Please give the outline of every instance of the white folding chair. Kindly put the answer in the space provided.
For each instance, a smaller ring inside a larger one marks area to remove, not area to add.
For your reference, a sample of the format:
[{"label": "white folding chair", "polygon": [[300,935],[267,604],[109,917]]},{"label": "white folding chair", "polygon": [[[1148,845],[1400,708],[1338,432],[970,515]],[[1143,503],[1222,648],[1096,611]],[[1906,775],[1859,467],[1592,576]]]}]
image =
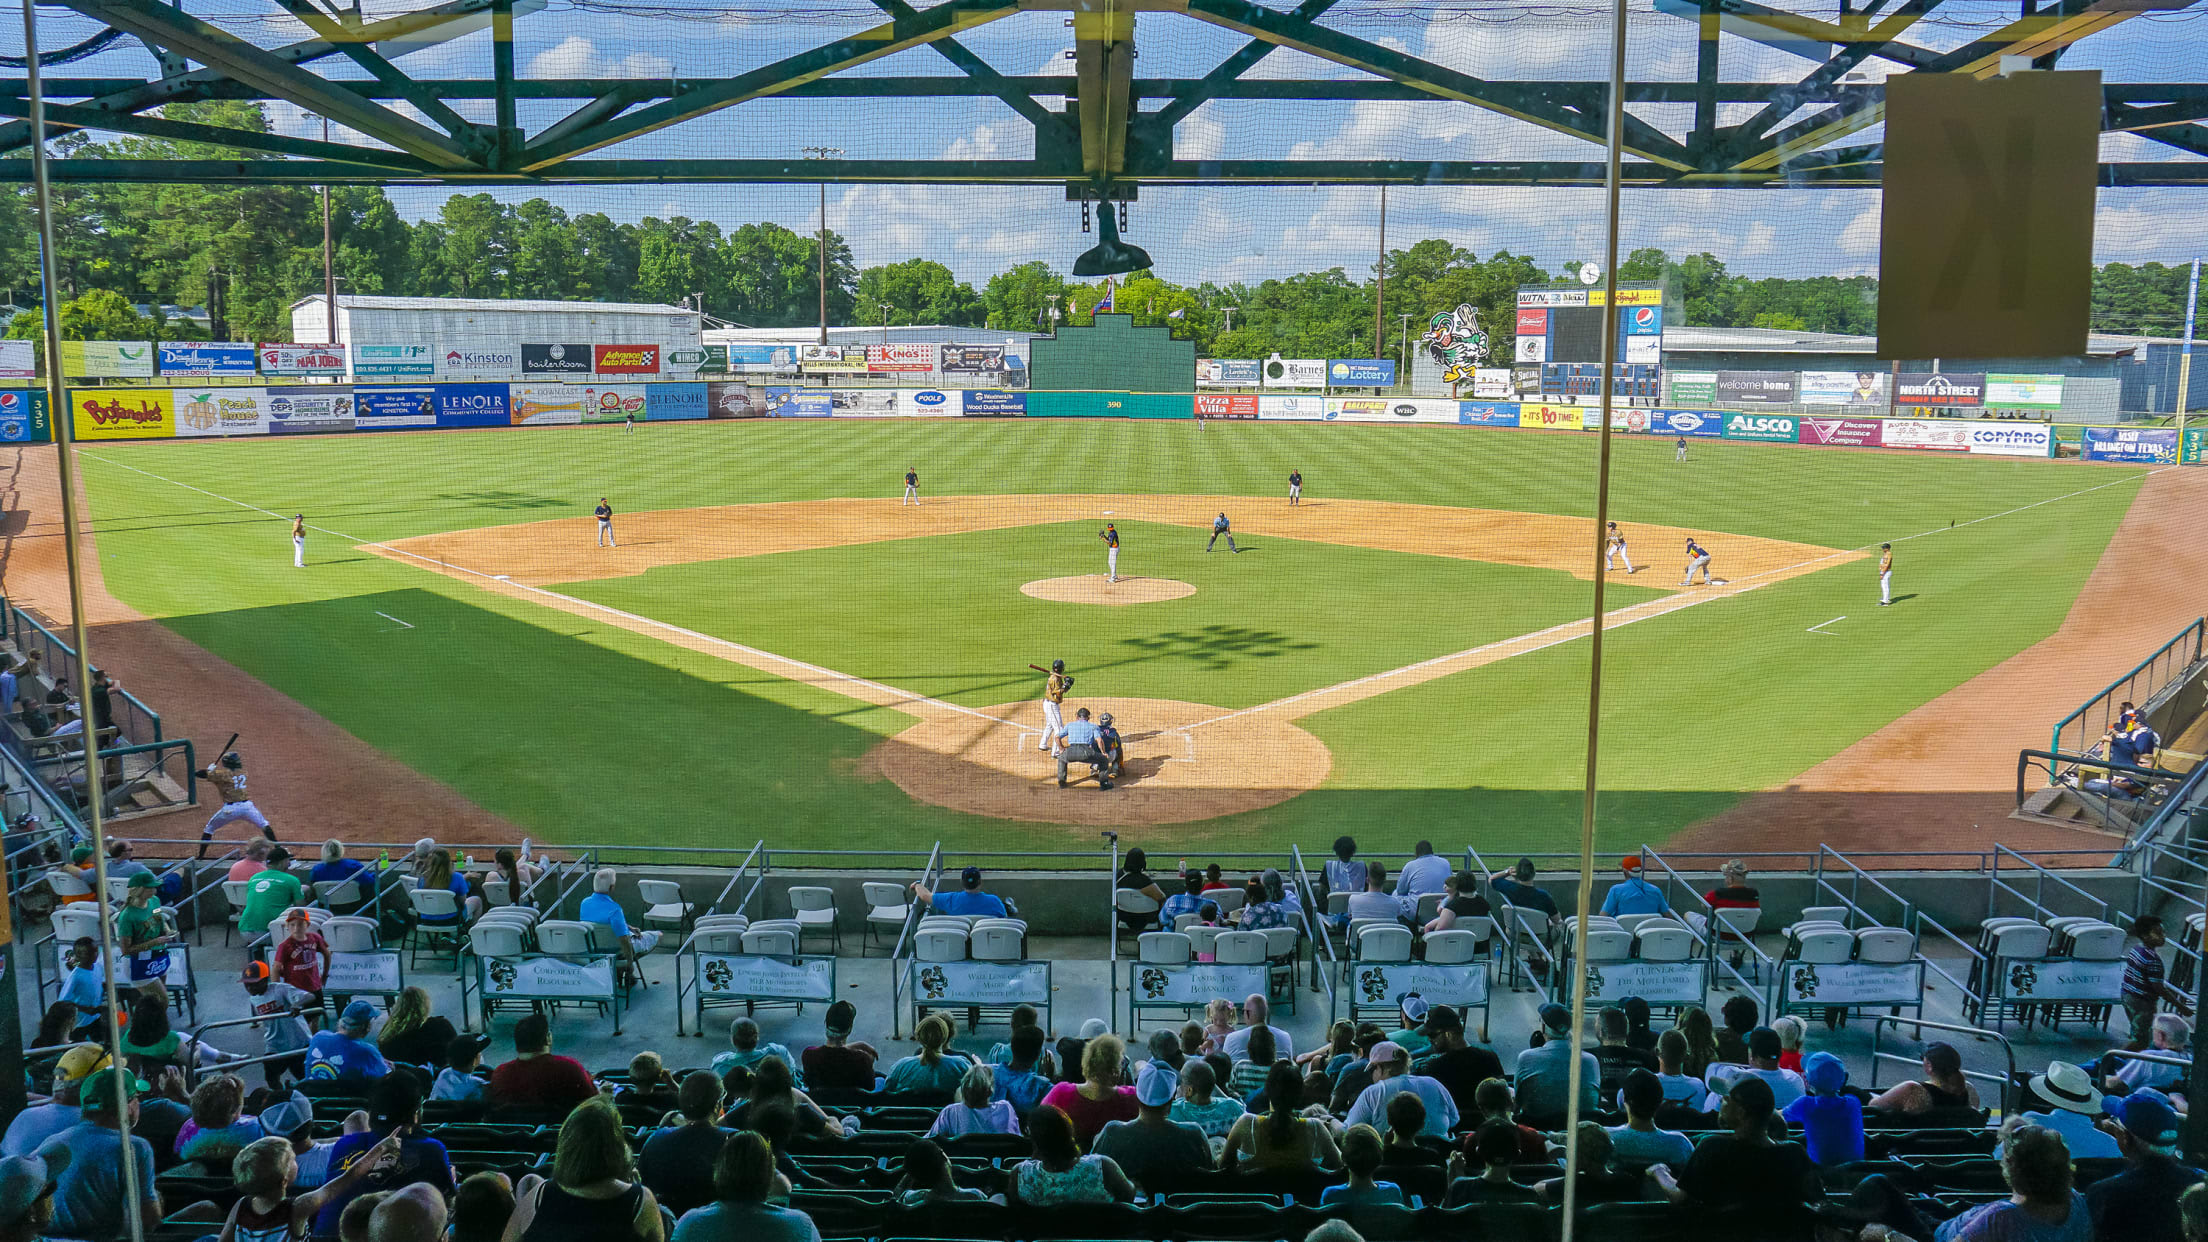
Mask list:
[{"label": "white folding chair", "polygon": [[767,956],[796,957],[801,951],[800,943],[801,933],[799,929],[785,925],[754,924],[741,934],[741,943],[744,953]]},{"label": "white folding chair", "polygon": [[513,905],[510,882],[501,875],[494,873],[485,877],[482,883],[483,896],[486,907],[493,909]]},{"label": "white folding chair", "polygon": [[1116,913],[1132,916],[1147,916],[1146,923],[1131,927],[1126,920],[1114,917],[1114,934],[1119,940],[1139,932],[1140,925],[1155,926],[1157,913],[1162,904],[1139,890],[1121,887],[1114,890],[1114,907]]},{"label": "white folding chair", "polygon": [[883,882],[863,882],[862,894],[868,908],[865,923],[865,937],[862,943],[862,956],[866,947],[882,937],[885,928],[891,937],[900,932],[909,914],[908,890],[899,884]]},{"label": "white folding chair", "polygon": [[[1286,1000],[1289,1011],[1293,1013],[1295,1000],[1300,984],[1299,955],[1302,943],[1302,931],[1294,926],[1264,928],[1259,932],[1266,938],[1268,966],[1268,991]],[[1278,987],[1282,971],[1286,973],[1287,991],[1281,994]]]},{"label": "white folding chair", "polygon": [[311,885],[316,899],[324,908],[345,905],[350,908],[359,906],[366,898],[358,882],[351,879],[318,882]]},{"label": "white folding chair", "polygon": [[[225,926],[225,945],[229,945],[231,932],[234,928],[244,935],[238,924],[245,907],[248,896],[246,881],[222,880],[220,888],[232,913]],[[74,876],[58,869],[47,874],[49,885],[57,885],[65,876],[69,882],[79,887],[83,893],[89,893],[89,887],[84,885]],[[62,893],[58,885],[54,890],[60,895],[72,895]]]},{"label": "white folding chair", "polygon": [[1415,903],[1414,922],[1417,926],[1423,926],[1437,917],[1441,906],[1447,895],[1441,892],[1430,892],[1418,895]]},{"label": "white folding chair", "polygon": [[966,960],[967,952],[967,934],[962,930],[946,927],[921,928],[915,935],[915,956],[919,961],[938,962]]},{"label": "white folding chair", "polygon": [[1846,928],[1830,925],[1796,927],[1790,938],[1788,957],[1809,964],[1834,964],[1848,962],[1853,955],[1856,939]]},{"label": "white folding chair", "polygon": [[408,891],[408,898],[417,916],[417,921],[409,931],[406,944],[411,951],[410,968],[418,967],[424,948],[431,950],[433,960],[447,950],[453,969],[458,968],[461,947],[466,943],[458,896],[446,888],[417,888]]},{"label": "white folding chair", "polygon": [[687,900],[679,883],[660,879],[638,879],[637,884],[638,894],[646,907],[637,920],[646,928],[672,930],[679,936],[688,931],[696,906]]},{"label": "white folding chair", "polygon": [[1023,958],[1025,934],[1023,926],[1003,921],[984,921],[977,924],[969,934],[969,954],[975,960],[998,961],[1019,961]]},{"label": "white folding chair", "polygon": [[1851,912],[1847,906],[1813,906],[1805,907],[1796,923],[1785,930],[1785,934],[1791,935],[1795,927],[1807,924],[1824,923],[1836,923],[1845,927]]},{"label": "white folding chair", "polygon": [[1863,929],[1856,934],[1855,959],[1860,962],[1878,964],[1898,964],[1910,961],[1916,952],[1916,937],[1908,931],[1896,928],[1879,927]]},{"label": "white folding chair", "polygon": [[1213,943],[1214,961],[1221,964],[1264,964],[1266,960],[1266,940],[1263,932],[1227,930],[1221,933]]},{"label": "white folding chair", "polygon": [[1461,926],[1427,934],[1423,940],[1426,963],[1430,965],[1449,965],[1473,963],[1480,959],[1482,938]]},{"label": "white folding chair", "polygon": [[1192,911],[1179,914],[1174,917],[1172,930],[1176,932],[1185,932],[1202,918],[1201,913]]},{"label": "white folding chair", "polygon": [[545,953],[566,958],[585,959],[594,954],[593,924],[570,920],[546,920],[536,924],[535,933],[539,949]]},{"label": "white folding chair", "polygon": [[2071,936],[2070,955],[2074,960],[2118,960],[2122,958],[2125,939],[2124,929],[2102,922],[2097,922],[2089,926],[2073,929]]},{"label": "white folding chair", "polygon": [[787,896],[793,912],[793,920],[799,925],[801,945],[803,935],[827,933],[831,938],[832,952],[840,952],[840,930],[833,890],[827,887],[813,886],[794,886],[787,890]]},{"label": "white folding chair", "polygon": [[80,938],[90,938],[97,942],[100,937],[100,908],[96,903],[81,902],[56,907],[51,916],[56,941],[64,947],[71,945]]},{"label": "white folding chair", "polygon": [[1193,959],[1194,950],[1192,938],[1183,934],[1172,932],[1145,932],[1138,937],[1138,961],[1147,964],[1170,965],[1185,965]]},{"label": "white folding chair", "polygon": [[323,924],[321,931],[332,953],[372,952],[380,947],[380,929],[375,919],[355,916],[334,916]]},{"label": "white folding chair", "polygon": [[1245,890],[1238,888],[1225,888],[1202,894],[1201,899],[1214,902],[1224,918],[1244,909],[1247,903],[1247,895]]},{"label": "white folding chair", "polygon": [[1407,962],[1411,960],[1412,937],[1409,929],[1397,924],[1372,923],[1365,924],[1357,937],[1354,953],[1357,961],[1383,963]]},{"label": "white folding chair", "polygon": [[507,920],[483,920],[470,927],[467,934],[470,951],[479,958],[512,957],[526,952],[526,926]]},{"label": "white folding chair", "polygon": [[1692,932],[1684,926],[1674,924],[1666,926],[1645,925],[1635,939],[1640,960],[1652,962],[1684,962],[1694,956],[1694,938]]},{"label": "white folding chair", "polygon": [[1213,955],[1215,961],[1217,939],[1227,929],[1214,925],[1196,925],[1188,928],[1186,932],[1191,941],[1193,951],[1200,960],[1206,955]]},{"label": "white folding chair", "polygon": [[1632,934],[1620,928],[1591,927],[1585,936],[1586,943],[1584,961],[1589,964],[1613,963],[1631,961],[1633,954],[1634,939]]},{"label": "white folding chair", "polygon": [[1619,928],[1630,933],[1637,933],[1643,924],[1664,918],[1659,914],[1645,914],[1629,914],[1616,916],[1615,921]]},{"label": "white folding chair", "polygon": [[701,954],[716,955],[736,955],[744,952],[743,941],[744,929],[740,927],[716,926],[707,926],[701,923],[685,943],[685,948],[692,949]]}]

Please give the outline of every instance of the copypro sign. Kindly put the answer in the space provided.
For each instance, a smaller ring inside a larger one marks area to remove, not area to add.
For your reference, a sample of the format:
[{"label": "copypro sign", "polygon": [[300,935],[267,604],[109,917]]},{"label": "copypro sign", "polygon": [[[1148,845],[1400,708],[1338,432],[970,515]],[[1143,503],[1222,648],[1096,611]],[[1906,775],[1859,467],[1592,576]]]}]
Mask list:
[{"label": "copypro sign", "polygon": [[1335,359],[1327,363],[1327,383],[1336,387],[1391,387],[1395,384],[1396,362],[1389,359]]},{"label": "copypro sign", "polygon": [[659,374],[661,367],[661,347],[657,345],[594,345],[593,350],[593,370],[599,374],[648,376]]},{"label": "copypro sign", "polygon": [[1921,419],[1887,419],[1882,422],[1882,447],[1958,452],[1967,452],[1969,447],[1968,423],[1955,420]]},{"label": "copypro sign", "polygon": [[2054,439],[2052,427],[2043,424],[1997,423],[1972,423],[1968,430],[1969,450],[1972,454],[2043,458],[2051,456]]},{"label": "copypro sign", "polygon": [[1726,417],[1721,433],[1723,438],[1771,442],[1796,442],[1798,438],[1798,419],[1793,416],[1734,414]]},{"label": "copypro sign", "polygon": [[252,343],[186,342],[182,343],[164,343],[158,346],[157,365],[160,374],[178,376],[242,376],[256,374],[256,352]]},{"label": "copypro sign", "polygon": [[260,372],[269,376],[339,376],[345,373],[348,361],[346,345],[338,344],[299,344],[263,343],[258,346]]},{"label": "copypro sign", "polygon": [[564,376],[587,377],[592,373],[594,364],[592,348],[588,343],[565,343],[531,344],[520,345],[520,370],[527,376],[557,377]]}]

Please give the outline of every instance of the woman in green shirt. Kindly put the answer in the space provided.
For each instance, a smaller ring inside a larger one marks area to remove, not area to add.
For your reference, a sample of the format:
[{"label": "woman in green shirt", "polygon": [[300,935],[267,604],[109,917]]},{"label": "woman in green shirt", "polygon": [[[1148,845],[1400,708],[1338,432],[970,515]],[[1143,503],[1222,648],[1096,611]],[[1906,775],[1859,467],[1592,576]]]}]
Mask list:
[{"label": "woman in green shirt", "polygon": [[171,934],[166,917],[159,907],[157,880],[149,871],[129,876],[126,904],[116,917],[116,930],[121,950],[128,958],[130,980],[135,983],[164,978],[170,966],[169,955],[164,946]]}]

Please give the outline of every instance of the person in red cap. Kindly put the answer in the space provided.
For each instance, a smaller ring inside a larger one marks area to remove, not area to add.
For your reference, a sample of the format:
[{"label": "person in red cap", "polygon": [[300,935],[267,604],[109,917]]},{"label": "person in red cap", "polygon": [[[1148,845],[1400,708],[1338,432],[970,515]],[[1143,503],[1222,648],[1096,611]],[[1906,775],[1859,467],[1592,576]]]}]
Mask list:
[{"label": "person in red cap", "polygon": [[263,1064],[271,1086],[278,1086],[286,1076],[304,1079],[306,1072],[305,1051],[312,1036],[300,1011],[319,1009],[319,1000],[291,984],[273,978],[268,963],[253,959],[245,965],[241,980],[254,1016],[264,1019],[257,1025],[263,1036],[263,1055],[292,1054]]},{"label": "person in red cap", "polygon": [[287,911],[283,921],[284,936],[275,947],[274,966],[277,977],[313,998],[318,1005],[331,962],[331,952],[326,941],[314,927],[309,911],[304,907],[293,907]]},{"label": "person in red cap", "polygon": [[1621,881],[1609,889],[1602,904],[1601,914],[1615,918],[1626,915],[1662,915],[1671,912],[1661,890],[1642,876],[1643,864],[1639,855],[1627,855],[1620,862]]}]

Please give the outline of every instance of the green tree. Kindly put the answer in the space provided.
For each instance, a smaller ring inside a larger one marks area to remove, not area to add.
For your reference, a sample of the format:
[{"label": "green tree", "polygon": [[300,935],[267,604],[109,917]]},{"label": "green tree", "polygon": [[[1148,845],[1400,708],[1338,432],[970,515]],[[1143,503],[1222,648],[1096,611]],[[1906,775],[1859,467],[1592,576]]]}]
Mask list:
[{"label": "green tree", "polygon": [[1056,296],[1062,309],[1068,288],[1066,280],[1041,260],[1029,260],[994,276],[988,281],[982,295],[986,311],[986,327],[1011,330],[1050,330],[1049,312],[1052,297]]},{"label": "green tree", "polygon": [[933,260],[917,258],[861,270],[857,282],[857,322],[869,326],[883,324],[885,303],[889,323],[981,326],[986,320],[986,306],[971,285],[958,281],[948,267]]},{"label": "green tree", "polygon": [[[820,241],[817,235],[799,234],[777,223],[743,224],[729,234],[726,262],[730,294],[725,311],[717,301],[712,304],[714,314],[756,326],[787,326],[817,323],[820,311]],[[827,235],[827,310],[830,323],[854,323],[856,271],[848,243],[832,230]]]},{"label": "green tree", "polygon": [[441,251],[443,274],[449,291],[457,297],[496,298],[507,296],[511,281],[514,245],[512,213],[488,193],[448,197],[441,209],[439,219],[443,231]]}]

